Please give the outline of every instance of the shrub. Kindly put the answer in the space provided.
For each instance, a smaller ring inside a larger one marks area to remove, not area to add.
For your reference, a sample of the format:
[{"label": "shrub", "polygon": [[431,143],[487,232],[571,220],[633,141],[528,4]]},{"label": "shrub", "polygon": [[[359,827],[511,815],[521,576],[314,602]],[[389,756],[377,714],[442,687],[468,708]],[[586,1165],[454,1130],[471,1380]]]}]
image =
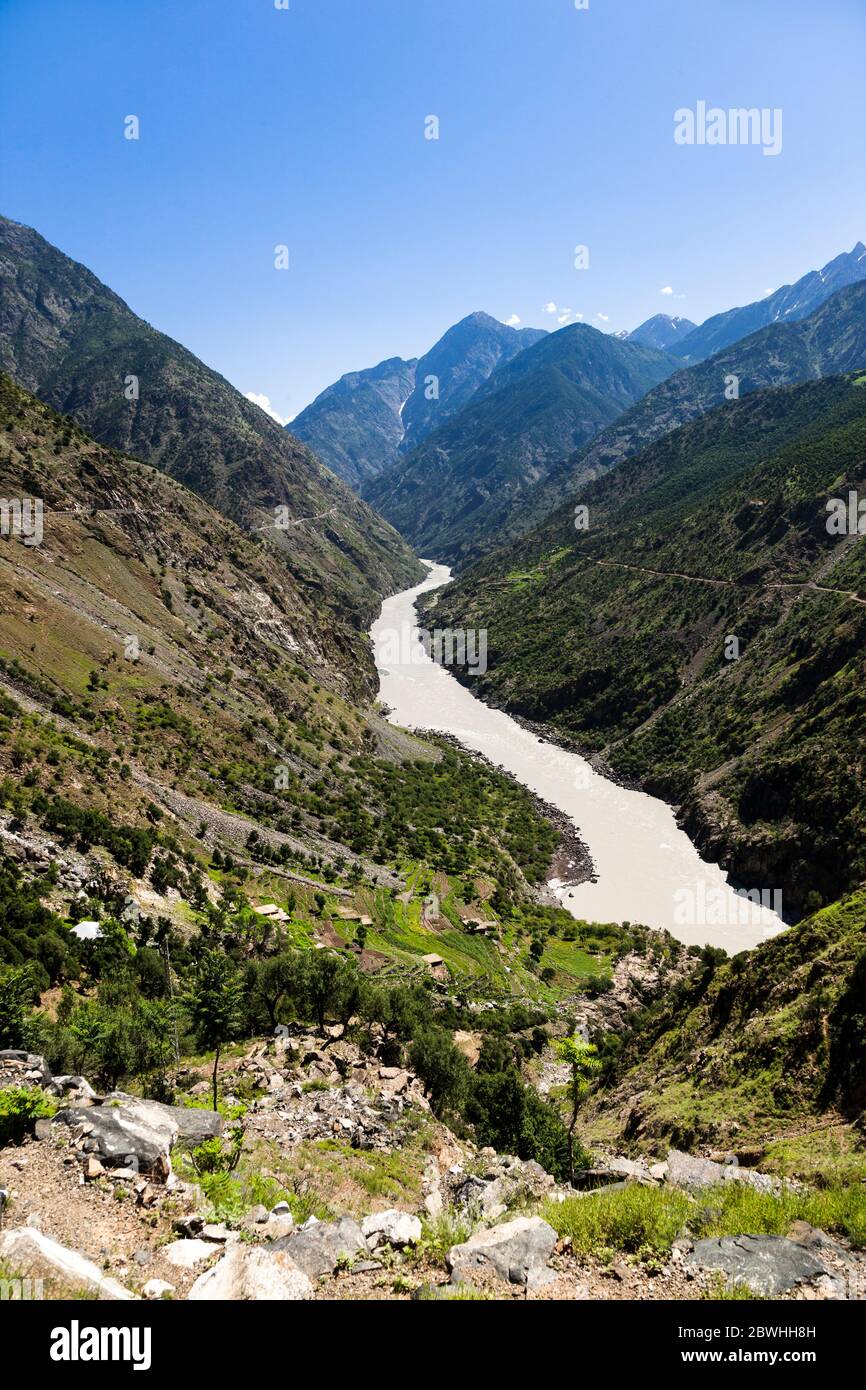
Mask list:
[{"label": "shrub", "polygon": [[0,1091],[0,1147],[13,1143],[19,1143],[32,1129],[37,1119],[51,1117],[57,1110],[56,1102],[41,1090],[22,1087],[11,1087]]}]

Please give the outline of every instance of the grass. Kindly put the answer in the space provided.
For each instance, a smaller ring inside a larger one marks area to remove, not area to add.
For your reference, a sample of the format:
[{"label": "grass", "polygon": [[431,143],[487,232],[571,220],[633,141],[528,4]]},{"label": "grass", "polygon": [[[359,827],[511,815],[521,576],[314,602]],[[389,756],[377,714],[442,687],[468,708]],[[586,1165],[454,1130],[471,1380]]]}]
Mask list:
[{"label": "grass", "polygon": [[476,1224],[466,1216],[460,1215],[455,1211],[449,1210],[423,1222],[421,1239],[414,1248],[414,1257],[419,1260],[429,1259],[444,1266],[449,1249],[465,1242],[471,1237]]},{"label": "grass", "polygon": [[708,1192],[690,1226],[696,1236],[719,1237],[746,1233],[786,1235],[795,1221],[803,1221],[826,1232],[845,1237],[856,1248],[866,1248],[866,1190],[861,1186],[839,1186],[803,1192],[787,1191],[777,1196],[758,1192],[745,1183],[730,1182]]},{"label": "grass", "polygon": [[669,1188],[651,1189],[635,1185],[613,1191],[604,1191],[584,1197],[568,1198],[562,1202],[547,1201],[540,1213],[562,1238],[569,1237],[574,1252],[580,1255],[608,1260],[618,1253],[655,1256],[667,1254],[685,1226],[693,1205],[683,1193]]},{"label": "grass", "polygon": [[718,1238],[745,1234],[786,1236],[794,1223],[800,1220],[831,1234],[846,1238],[856,1248],[866,1248],[866,1189],[859,1185],[839,1186],[799,1192],[791,1190],[775,1195],[758,1192],[746,1183],[732,1181],[708,1190],[696,1200],[675,1189],[633,1186],[544,1204],[541,1213],[561,1237],[569,1237],[576,1254],[606,1260],[621,1252],[645,1258],[668,1254],[675,1239],[688,1233],[696,1238]]}]

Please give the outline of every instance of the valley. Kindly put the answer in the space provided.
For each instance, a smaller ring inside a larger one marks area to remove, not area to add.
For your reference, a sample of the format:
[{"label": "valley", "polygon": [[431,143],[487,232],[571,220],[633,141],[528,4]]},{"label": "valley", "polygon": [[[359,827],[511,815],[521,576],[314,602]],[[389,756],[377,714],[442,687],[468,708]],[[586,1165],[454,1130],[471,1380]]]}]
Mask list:
[{"label": "valley", "polygon": [[[836,1304],[866,1299],[866,501],[866,250],[850,226],[770,233],[788,164],[759,157],[775,192],[747,198],[749,166],[719,165],[718,186],[663,171],[664,207],[652,206],[654,120],[622,169],[601,168],[573,179],[588,232],[556,208],[563,175],[540,182],[550,120],[532,146],[539,182],[510,205],[529,105],[505,145],[490,126],[471,163],[490,222],[455,178],[483,63],[458,90],[423,34],[399,58],[412,98],[452,104],[424,121],[413,165],[402,104],[381,77],[365,101],[365,64],[350,50],[351,105],[343,106],[343,20],[274,7],[286,49],[256,12],[243,36],[221,29],[231,62],[189,122],[165,82],[109,151],[101,131],[68,150],[73,192],[47,141],[40,156],[74,207],[31,219],[101,270],[102,278],[24,221],[0,217],[0,1303],[122,1302],[121,1322],[158,1303],[251,1302],[542,1301],[671,1305],[680,1323],[727,1319],[723,1302]],[[269,107],[250,107],[249,48],[280,60],[260,86],[286,117],[278,147],[260,164]],[[185,172],[180,196],[163,196],[168,142]],[[489,107],[509,126],[499,61]],[[194,142],[227,111],[207,162]],[[93,81],[93,129],[115,86]],[[554,110],[558,90],[544,78],[533,105]],[[194,1309],[178,1316],[194,1348]]]}]

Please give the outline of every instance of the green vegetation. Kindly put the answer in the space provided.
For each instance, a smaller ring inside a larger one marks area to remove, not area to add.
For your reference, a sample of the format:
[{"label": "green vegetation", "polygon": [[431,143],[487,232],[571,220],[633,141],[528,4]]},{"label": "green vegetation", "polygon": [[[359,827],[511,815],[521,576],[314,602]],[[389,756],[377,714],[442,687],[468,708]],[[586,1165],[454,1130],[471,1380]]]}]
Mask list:
[{"label": "green vegetation", "polygon": [[[866,553],[854,538],[827,534],[827,500],[866,490],[866,398],[847,376],[745,395],[660,438],[576,495],[591,517],[588,531],[575,532],[573,501],[518,547],[503,550],[428,602],[426,624],[475,626],[493,633],[487,674],[472,679],[478,692],[604,757],[618,774],[682,806],[687,829],[751,885],[759,862],[762,885],[783,886],[785,911],[802,914],[866,878],[866,811],[858,768],[863,759],[866,698],[860,670],[866,637],[866,597]],[[531,585],[503,582],[514,572],[535,573]]]},{"label": "green vegetation", "polygon": [[585,1103],[584,1124],[590,1137],[654,1149],[668,1142],[687,1150],[703,1143],[726,1144],[761,1158],[763,1167],[832,1184],[866,1175],[866,1156],[859,1127],[866,1094],[866,891],[861,891],[812,916],[753,951],[722,962],[706,957],[702,969],[634,1021],[631,1033],[606,1055],[604,1085]]},{"label": "green vegetation", "polygon": [[39,1089],[22,1087],[0,1088],[0,1148],[11,1143],[19,1143],[32,1129],[38,1119],[51,1117],[58,1108],[54,1099]]}]

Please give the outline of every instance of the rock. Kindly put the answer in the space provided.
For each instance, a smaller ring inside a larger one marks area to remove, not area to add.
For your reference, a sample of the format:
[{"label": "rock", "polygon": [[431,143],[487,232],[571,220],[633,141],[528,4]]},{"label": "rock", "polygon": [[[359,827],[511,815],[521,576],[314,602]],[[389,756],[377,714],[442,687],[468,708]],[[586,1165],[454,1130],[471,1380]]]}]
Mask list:
[{"label": "rock", "polygon": [[287,1253],[298,1267],[312,1280],[334,1272],[341,1260],[369,1257],[370,1251],[361,1228],[354,1219],[344,1216],[333,1222],[319,1222],[274,1242],[270,1249]]},{"label": "rock", "polygon": [[33,1227],[11,1229],[0,1236],[0,1263],[24,1277],[41,1277],[61,1286],[59,1296],[66,1296],[84,1291],[98,1299],[115,1300],[132,1300],[136,1297],[117,1281],[103,1274],[97,1266],[78,1252],[70,1250]]},{"label": "rock", "polygon": [[419,1217],[397,1210],[388,1210],[366,1216],[361,1223],[361,1231],[373,1249],[386,1243],[397,1249],[416,1244],[421,1239],[422,1227]]},{"label": "rock", "polygon": [[[288,1201],[281,1201],[276,1203],[271,1210],[270,1215],[275,1216],[282,1216],[291,1215],[291,1209]],[[266,1212],[265,1216],[262,1220],[268,1220],[268,1213]]]},{"label": "rock", "polygon": [[438,1187],[432,1189],[425,1194],[423,1200],[424,1209],[428,1216],[434,1220],[442,1214],[444,1207],[443,1199]]},{"label": "rock", "polygon": [[771,1176],[737,1166],[723,1165],[671,1149],[666,1166],[666,1180],[670,1184],[688,1191],[696,1191],[730,1181],[744,1182],[761,1192],[772,1194],[782,1190],[781,1182]]},{"label": "rock", "polygon": [[192,1214],[176,1218],[172,1223],[172,1229],[177,1233],[185,1237],[191,1238],[199,1235],[204,1227],[204,1218],[198,1214]]},{"label": "rock", "polygon": [[100,1161],[91,1153],[84,1162],[83,1173],[86,1180],[91,1181],[105,1174],[105,1169]]},{"label": "rock", "polygon": [[218,1248],[213,1242],[197,1239],[181,1239],[166,1246],[163,1250],[164,1258],[173,1266],[180,1269],[192,1269],[204,1261],[213,1257]]},{"label": "rock", "polygon": [[163,1280],[157,1279],[153,1279],[144,1284],[143,1293],[146,1300],[156,1300],[161,1299],[175,1292],[175,1286]]},{"label": "rock", "polygon": [[215,1266],[197,1279],[187,1296],[190,1301],[226,1300],[299,1301],[311,1298],[313,1293],[311,1280],[286,1252],[256,1246],[234,1245]]},{"label": "rock", "polygon": [[54,1124],[65,1124],[73,1130],[73,1136],[85,1151],[95,1153],[107,1167],[131,1167],[140,1172],[152,1172],[165,1177],[171,1171],[168,1159],[171,1148],[181,1139],[193,1146],[222,1133],[224,1122],[220,1115],[212,1111],[168,1106],[114,1092],[100,1104],[62,1109],[54,1118]]},{"label": "rock", "polygon": [[557,1241],[556,1232],[540,1217],[519,1217],[511,1221],[474,1235],[470,1240],[449,1250],[447,1261],[453,1282],[470,1284],[479,1271],[490,1271],[505,1282],[522,1285],[530,1289],[541,1287],[555,1277],[548,1267],[548,1261]]},{"label": "rock", "polygon": [[826,1297],[844,1298],[843,1281],[802,1244],[784,1237],[769,1235],[742,1235],[732,1237],[698,1240],[686,1258],[687,1265],[704,1270],[716,1270],[723,1274],[728,1285],[744,1284],[763,1297],[775,1297],[801,1285],[819,1286]]},{"label": "rock", "polygon": [[654,1176],[647,1164],[639,1160],[635,1161],[624,1157],[616,1157],[606,1161],[605,1166],[607,1170],[621,1178],[629,1178],[639,1182],[648,1183],[652,1181]]},{"label": "rock", "polygon": [[97,1100],[97,1093],[83,1076],[67,1075],[55,1076],[47,1088],[51,1093],[57,1096],[69,1095],[72,1099],[80,1103],[85,1103]]},{"label": "rock", "polygon": [[200,1235],[201,1240],[216,1243],[224,1243],[229,1240],[231,1233],[225,1225],[221,1223],[210,1223],[203,1226]]},{"label": "rock", "polygon": [[0,1049],[0,1073],[3,1077],[2,1084],[26,1084],[48,1086],[53,1078],[43,1056],[18,1049]]},{"label": "rock", "polygon": [[265,1239],[271,1241],[284,1238],[294,1230],[294,1220],[290,1212],[283,1215],[269,1217],[266,1223],[260,1225],[256,1228]]},{"label": "rock", "polygon": [[262,1203],[253,1207],[247,1212],[243,1222],[243,1226],[247,1227],[264,1224],[269,1220],[269,1213],[267,1209]]}]

